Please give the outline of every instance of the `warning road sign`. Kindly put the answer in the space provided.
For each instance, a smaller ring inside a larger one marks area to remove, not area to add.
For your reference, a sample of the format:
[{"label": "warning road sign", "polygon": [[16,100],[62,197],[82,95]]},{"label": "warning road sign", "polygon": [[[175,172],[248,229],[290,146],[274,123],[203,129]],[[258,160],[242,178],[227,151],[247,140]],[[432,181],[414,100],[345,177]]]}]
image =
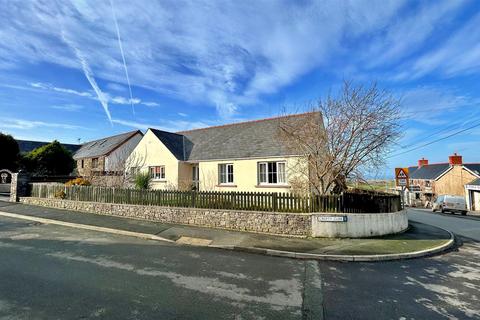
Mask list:
[{"label": "warning road sign", "polygon": [[409,186],[409,173],[408,168],[395,168],[395,172],[396,186],[407,187]]}]

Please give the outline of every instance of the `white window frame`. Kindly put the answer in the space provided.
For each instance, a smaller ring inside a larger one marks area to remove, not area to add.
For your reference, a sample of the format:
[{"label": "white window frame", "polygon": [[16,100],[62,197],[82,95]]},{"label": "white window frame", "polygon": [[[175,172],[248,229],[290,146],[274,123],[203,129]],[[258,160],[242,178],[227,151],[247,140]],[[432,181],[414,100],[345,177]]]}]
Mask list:
[{"label": "white window frame", "polygon": [[[149,166],[148,169],[149,174],[152,180],[158,181],[162,181],[166,180],[166,174],[165,165],[159,165],[155,166]],[[159,172],[157,172],[156,168],[159,168]],[[153,168],[153,172],[152,170]]]},{"label": "white window frame", "polygon": [[[234,170],[233,163],[222,163],[218,165],[218,181],[219,185],[234,185]],[[223,176],[221,167],[225,167],[225,173]],[[229,172],[228,168],[231,168],[231,174],[229,174]],[[221,177],[225,177],[225,181],[223,182]]]},{"label": "white window frame", "polygon": [[[287,161],[284,160],[280,161],[266,161],[258,162],[257,165],[257,173],[258,185],[282,185],[280,186],[288,185],[287,182],[286,162]],[[269,169],[269,163],[273,163],[275,164],[276,174],[276,182],[269,182],[269,177],[271,176],[271,172]],[[265,172],[264,176],[266,181],[262,181],[262,176],[260,171],[260,167],[264,165],[265,167]],[[282,174],[283,179],[280,179],[279,171],[279,164],[283,165],[283,176]]]}]

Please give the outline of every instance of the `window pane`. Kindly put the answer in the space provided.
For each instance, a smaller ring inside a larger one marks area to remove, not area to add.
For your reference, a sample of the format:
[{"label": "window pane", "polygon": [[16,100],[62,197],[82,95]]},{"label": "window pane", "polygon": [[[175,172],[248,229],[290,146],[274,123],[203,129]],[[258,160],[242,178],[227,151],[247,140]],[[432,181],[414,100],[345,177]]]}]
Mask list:
[{"label": "window pane", "polygon": [[166,167],[162,166],[160,171],[160,175],[161,179],[165,179],[165,168]]},{"label": "window pane", "polygon": [[278,176],[278,183],[286,183],[285,168],[285,163],[281,162],[279,162],[278,164],[277,162]]},{"label": "window pane", "polygon": [[276,162],[268,162],[268,183],[277,183],[277,169]]},{"label": "window pane", "polygon": [[266,183],[267,181],[266,164],[267,163],[259,163],[259,183]]},{"label": "window pane", "polygon": [[219,167],[219,182],[222,183],[226,183],[226,168],[225,164],[220,164]]},{"label": "window pane", "polygon": [[149,171],[150,175],[151,178],[155,178],[154,169],[154,167],[149,167]]},{"label": "window pane", "polygon": [[233,183],[233,164],[228,164],[227,167],[227,182],[229,183]]}]

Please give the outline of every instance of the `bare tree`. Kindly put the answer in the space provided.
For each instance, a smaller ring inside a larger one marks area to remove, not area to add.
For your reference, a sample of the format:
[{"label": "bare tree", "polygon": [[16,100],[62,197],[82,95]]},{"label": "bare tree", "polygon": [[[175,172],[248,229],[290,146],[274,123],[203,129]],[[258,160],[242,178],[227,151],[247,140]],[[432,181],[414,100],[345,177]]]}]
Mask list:
[{"label": "bare tree", "polygon": [[320,100],[311,107],[312,116],[296,117],[294,122],[288,117],[282,118],[279,127],[279,136],[288,149],[293,150],[302,157],[291,165],[290,171],[304,176],[309,184],[311,191],[320,194],[339,193],[347,189],[347,179],[358,178],[367,170],[377,169],[384,164],[385,157],[392,144],[401,136],[400,125],[400,101],[396,99],[387,91],[379,89],[375,83],[368,86],[356,86],[346,80],[337,96],[328,95],[324,100]]}]

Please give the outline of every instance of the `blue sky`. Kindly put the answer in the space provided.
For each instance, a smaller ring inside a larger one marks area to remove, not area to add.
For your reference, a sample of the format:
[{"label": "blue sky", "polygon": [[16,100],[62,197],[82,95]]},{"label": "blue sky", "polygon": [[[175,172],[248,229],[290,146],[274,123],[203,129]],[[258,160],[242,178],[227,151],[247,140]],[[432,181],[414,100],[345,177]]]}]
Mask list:
[{"label": "blue sky", "polygon": [[[174,131],[279,115],[284,109],[295,111],[329,91],[335,91],[345,78],[360,83],[376,81],[402,99],[404,137],[391,156],[480,122],[480,1],[282,1],[100,1],[23,1],[5,0],[0,2],[0,130],[21,139],[49,141],[55,139],[70,143],[89,140],[138,128],[154,127]],[[468,162],[480,162],[480,127],[430,146],[389,158],[387,166],[380,174],[391,173],[391,167],[414,164],[418,158],[425,157],[434,162],[443,161],[453,152],[460,152]]]}]

